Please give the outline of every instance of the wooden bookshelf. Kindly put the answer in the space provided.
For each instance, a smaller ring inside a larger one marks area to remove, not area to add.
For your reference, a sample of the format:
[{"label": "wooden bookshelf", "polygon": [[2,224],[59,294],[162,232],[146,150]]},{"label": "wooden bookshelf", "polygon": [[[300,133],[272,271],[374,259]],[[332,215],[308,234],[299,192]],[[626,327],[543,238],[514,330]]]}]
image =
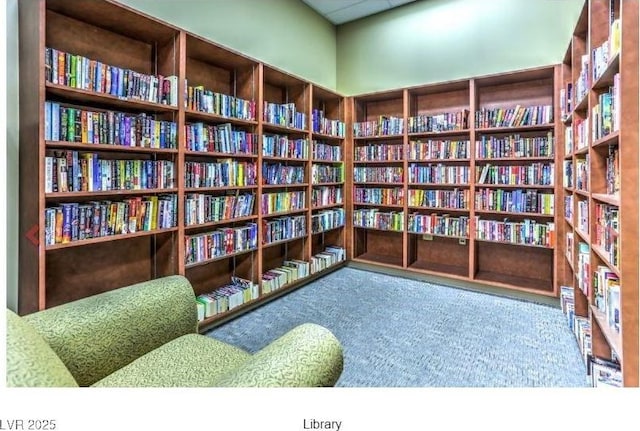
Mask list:
[{"label": "wooden bookshelf", "polygon": [[[587,0],[574,30],[563,64],[563,87],[585,80],[582,63],[586,61],[587,67],[585,96],[576,101],[576,94],[566,99],[577,107],[568,111],[567,129],[580,122],[589,121],[589,126],[579,147],[575,126],[573,130],[573,143],[568,143],[567,148],[573,150],[568,157],[574,163],[585,163],[588,168],[586,184],[574,194],[575,207],[573,218],[564,222],[566,234],[574,234],[576,247],[582,241],[584,251],[580,257],[578,251],[572,260],[564,260],[560,271],[562,284],[573,289],[575,313],[589,323],[590,353],[602,359],[620,361],[623,386],[638,386],[638,240],[638,202],[638,2],[634,0]],[[604,273],[618,279],[619,291],[619,329],[613,327],[607,314],[610,305],[602,299],[613,286],[608,284],[597,286]],[[578,205],[585,206],[588,220],[587,230],[580,228]],[[617,246],[617,262],[612,261],[612,251],[608,248]],[[614,20],[619,24],[619,36],[615,37]],[[568,198],[573,192],[564,188],[563,196]],[[615,48],[615,39],[619,38],[619,48]],[[608,220],[613,220],[613,225],[605,224]]]},{"label": "wooden bookshelf", "polygon": [[[351,98],[354,126],[353,151],[354,185],[358,187],[377,187],[360,181],[358,177],[363,171],[373,175],[381,169],[403,167],[404,184],[393,184],[404,191],[403,203],[365,204],[354,198],[351,208],[356,212],[364,207],[403,211],[406,225],[402,233],[382,232],[376,229],[354,228],[351,246],[354,258],[386,266],[400,266],[405,270],[495,284],[551,297],[558,295],[557,266],[562,257],[556,253],[555,230],[558,209],[563,202],[558,197],[558,184],[552,179],[562,171],[556,171],[556,162],[563,153],[556,148],[555,139],[560,122],[556,122],[557,67],[550,66],[516,72],[420,86],[399,90],[355,96]],[[549,241],[512,243],[500,238],[485,238],[477,235],[478,220],[500,220],[506,219],[523,224],[532,220],[538,225],[548,226]],[[530,109],[528,121],[489,124],[475,119],[480,113],[500,109],[504,111],[517,106]],[[385,135],[378,133],[362,136],[362,125],[382,117],[394,117],[404,120],[404,128]],[[479,181],[484,167],[498,171],[520,168],[523,172],[516,177],[529,177],[527,181]],[[479,204],[480,198],[498,202],[524,199],[522,195],[545,203],[547,209],[511,205]],[[402,146],[404,153],[393,156],[377,153],[374,149],[385,146]],[[520,152],[508,153],[497,151],[507,140],[513,148],[516,141]],[[521,270],[523,260],[531,270]],[[371,154],[368,160],[361,154]]]},{"label": "wooden bookshelf", "polygon": [[[330,260],[331,254],[315,259],[330,246],[345,247],[345,97],[111,0],[68,2],[61,0],[37,0],[20,3],[21,126],[20,133],[20,192],[21,220],[19,312],[25,314],[112,289],[172,274],[183,274],[191,281],[196,296],[216,292],[237,276],[259,287],[248,303],[202,320],[202,328],[210,327],[276,296],[262,291],[262,274],[292,259],[316,262],[316,272],[278,290],[278,295],[342,266],[342,262]],[[111,202],[120,222],[96,233],[79,229],[59,238],[51,231],[59,211],[71,211],[63,226],[71,226],[76,214],[88,214],[95,202]],[[168,201],[162,205],[163,221],[130,228],[122,222],[133,216],[132,199]],[[267,244],[262,241],[266,224],[281,217],[301,217],[307,228],[294,238],[284,236]],[[304,193],[302,205],[263,212],[260,202],[268,193]],[[266,104],[292,104],[305,119],[301,124],[269,121]],[[262,170],[270,165],[303,171],[304,181],[261,183]],[[284,153],[268,155],[262,147],[273,134],[285,139]],[[311,206],[312,190],[340,189],[340,200],[317,200],[317,205]],[[306,141],[305,153],[287,152],[288,141]],[[58,55],[76,65],[78,74],[59,68]],[[326,143],[328,151],[312,154],[311,139]],[[78,167],[86,161],[100,178],[90,178]],[[317,130],[312,128],[312,113],[322,109],[322,120]],[[312,232],[311,221],[316,214],[326,223]],[[312,159],[324,176],[312,182]],[[79,175],[77,181],[59,176],[70,165],[71,176]],[[117,74],[130,78],[129,86],[116,82]],[[254,246],[245,238],[255,228]],[[232,246],[223,239],[225,233],[234,237]],[[73,114],[74,124],[66,120]]]}]

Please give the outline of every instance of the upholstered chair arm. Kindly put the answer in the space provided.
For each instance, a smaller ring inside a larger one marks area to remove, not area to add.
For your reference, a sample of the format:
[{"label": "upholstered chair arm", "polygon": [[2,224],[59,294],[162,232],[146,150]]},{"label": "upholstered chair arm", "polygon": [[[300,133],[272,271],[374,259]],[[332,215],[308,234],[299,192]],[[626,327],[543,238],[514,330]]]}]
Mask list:
[{"label": "upholstered chair arm", "polygon": [[221,377],[215,386],[238,387],[307,387],[334,386],[343,371],[343,349],[336,337],[327,329],[319,325],[307,323],[294,328],[255,354],[236,369]]},{"label": "upholstered chair arm", "polygon": [[132,285],[78,300],[25,316],[26,320],[33,325],[64,363],[80,386],[88,386],[126,365],[141,356],[182,335],[197,332],[197,312],[193,288],[185,277],[175,275]]}]

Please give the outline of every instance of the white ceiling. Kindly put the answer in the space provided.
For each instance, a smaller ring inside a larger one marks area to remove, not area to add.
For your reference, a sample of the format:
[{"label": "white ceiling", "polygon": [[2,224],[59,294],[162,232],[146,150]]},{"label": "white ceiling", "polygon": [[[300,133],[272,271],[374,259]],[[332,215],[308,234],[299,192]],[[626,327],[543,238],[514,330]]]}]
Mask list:
[{"label": "white ceiling", "polygon": [[335,25],[341,24],[397,7],[398,6],[415,1],[416,0],[301,0]]}]

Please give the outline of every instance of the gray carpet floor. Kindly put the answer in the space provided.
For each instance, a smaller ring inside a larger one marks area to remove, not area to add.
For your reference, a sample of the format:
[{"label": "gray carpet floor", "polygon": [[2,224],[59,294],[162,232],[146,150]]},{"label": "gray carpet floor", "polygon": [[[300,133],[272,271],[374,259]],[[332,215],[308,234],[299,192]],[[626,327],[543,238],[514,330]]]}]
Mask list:
[{"label": "gray carpet floor", "polygon": [[330,274],[208,332],[209,336],[228,342],[251,352],[257,351],[298,324],[311,321],[329,328],[344,345],[344,371],[336,386],[345,387],[587,387],[584,366],[577,344],[561,310],[550,306],[350,268],[343,268]]}]

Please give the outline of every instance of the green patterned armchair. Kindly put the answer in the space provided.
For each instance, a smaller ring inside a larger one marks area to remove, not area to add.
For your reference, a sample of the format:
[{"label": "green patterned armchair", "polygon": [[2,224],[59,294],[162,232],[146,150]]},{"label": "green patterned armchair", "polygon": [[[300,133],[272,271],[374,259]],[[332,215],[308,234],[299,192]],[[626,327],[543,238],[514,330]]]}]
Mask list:
[{"label": "green patterned armchair", "polygon": [[101,387],[306,387],[334,385],[342,372],[343,354],[341,345],[329,330],[314,324],[304,324],[294,328],[254,354],[204,335],[197,333],[197,314],[194,292],[188,280],[181,276],[169,276],[96,295],[21,317],[7,309],[7,387],[37,386],[58,387],[90,386]]}]

